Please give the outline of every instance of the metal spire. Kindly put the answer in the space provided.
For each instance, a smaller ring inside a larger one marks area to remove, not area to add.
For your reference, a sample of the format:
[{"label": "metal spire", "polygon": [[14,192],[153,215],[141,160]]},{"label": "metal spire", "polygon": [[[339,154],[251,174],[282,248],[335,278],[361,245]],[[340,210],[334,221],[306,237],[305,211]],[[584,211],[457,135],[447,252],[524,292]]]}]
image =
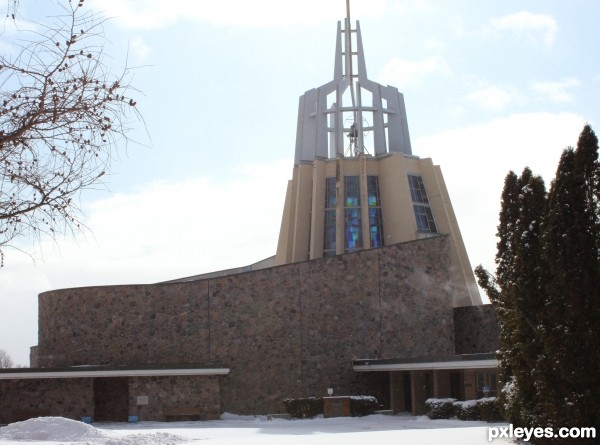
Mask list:
[{"label": "metal spire", "polygon": [[[337,24],[335,59],[333,80],[319,87],[311,89],[301,96],[299,105],[295,163],[317,159],[334,159],[339,156],[377,156],[392,152],[398,152],[411,155],[411,147],[403,95],[393,86],[385,86],[368,79],[359,21],[353,29],[350,20],[350,0],[346,0],[346,15],[343,26],[341,21]],[[351,147],[345,147],[349,138]]]}]

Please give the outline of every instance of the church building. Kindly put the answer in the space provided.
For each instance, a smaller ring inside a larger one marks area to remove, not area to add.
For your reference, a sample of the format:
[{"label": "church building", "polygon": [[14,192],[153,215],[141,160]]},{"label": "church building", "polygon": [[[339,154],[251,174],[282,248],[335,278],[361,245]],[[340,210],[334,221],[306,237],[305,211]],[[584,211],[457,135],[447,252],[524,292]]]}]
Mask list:
[{"label": "church building", "polygon": [[246,267],[151,284],[89,287],[54,290],[39,294],[39,344],[32,348],[31,368],[0,370],[0,424],[48,414],[92,421],[163,420],[186,418],[217,419],[221,413],[256,414],[283,413],[283,398],[337,395],[368,395],[377,397],[383,409],[421,414],[427,397],[453,397],[464,400],[496,395],[499,329],[493,308],[482,303],[439,165],[413,154],[403,96],[395,87],[381,85],[368,79],[360,27],[347,19],[337,25],[333,80],[300,96],[294,166],[285,201],[276,255]]}]

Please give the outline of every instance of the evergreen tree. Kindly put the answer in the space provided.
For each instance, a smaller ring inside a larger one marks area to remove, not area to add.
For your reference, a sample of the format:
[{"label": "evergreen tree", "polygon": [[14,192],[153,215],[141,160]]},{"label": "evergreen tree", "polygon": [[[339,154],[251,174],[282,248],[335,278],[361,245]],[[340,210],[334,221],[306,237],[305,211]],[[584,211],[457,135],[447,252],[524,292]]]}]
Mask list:
[{"label": "evergreen tree", "polygon": [[[514,423],[528,427],[545,426],[600,426],[600,293],[597,289],[600,279],[600,166],[598,160],[598,140],[590,126],[586,125],[581,133],[576,149],[568,148],[562,154],[555,178],[547,195],[542,180],[527,168],[519,178],[512,171],[506,176],[498,229],[497,271],[495,279],[480,266],[476,271],[480,284],[487,292],[496,309],[501,327],[501,352],[499,357],[502,378],[511,390],[504,394],[507,417]],[[570,443],[560,439],[537,439],[536,444]]]},{"label": "evergreen tree", "polygon": [[576,150],[568,149],[564,151],[549,194],[548,223],[545,235],[545,256],[548,266],[549,277],[545,287],[546,297],[545,312],[543,317],[544,355],[539,358],[540,368],[550,371],[539,375],[539,393],[547,423],[552,425],[587,426],[600,424],[600,379],[597,374],[600,364],[598,319],[600,307],[598,285],[600,276],[598,208],[598,198],[600,191],[598,177],[598,141],[591,127],[586,125],[580,136]]},{"label": "evergreen tree", "polygon": [[511,171],[506,177],[502,198],[496,260],[497,265],[495,283],[492,283],[491,275],[480,266],[476,271],[480,285],[486,290],[496,309],[501,326],[501,350],[499,354],[501,379],[505,386],[502,396],[502,402],[507,416],[512,423],[529,427],[534,416],[535,396],[536,391],[531,372],[541,346],[537,317],[544,298],[540,291],[544,268],[540,260],[542,246],[541,241],[541,230],[546,202],[546,194],[544,182],[539,176],[534,176],[528,167],[519,178]]}]

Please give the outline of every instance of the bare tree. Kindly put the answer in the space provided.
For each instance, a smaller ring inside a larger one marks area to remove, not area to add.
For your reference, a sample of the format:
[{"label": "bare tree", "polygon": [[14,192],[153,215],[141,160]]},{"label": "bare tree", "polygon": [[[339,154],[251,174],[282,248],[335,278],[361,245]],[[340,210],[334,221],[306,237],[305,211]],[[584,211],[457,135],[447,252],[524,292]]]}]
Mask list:
[{"label": "bare tree", "polygon": [[4,350],[0,350],[0,368],[11,368],[13,367],[13,363],[10,357],[6,351]]},{"label": "bare tree", "polygon": [[104,39],[102,18],[83,8],[83,0],[74,3],[70,1],[63,5],[64,14],[52,18],[52,25],[37,25],[32,37],[20,44],[19,49],[14,56],[0,56],[0,260],[4,260],[4,249],[19,236],[30,234],[39,237],[43,232],[53,237],[60,233],[78,232],[82,226],[82,213],[76,202],[79,193],[100,183],[110,167],[111,157],[121,142],[127,142],[128,124],[139,117],[127,78],[129,73],[127,67],[115,77],[104,62],[103,47]]}]

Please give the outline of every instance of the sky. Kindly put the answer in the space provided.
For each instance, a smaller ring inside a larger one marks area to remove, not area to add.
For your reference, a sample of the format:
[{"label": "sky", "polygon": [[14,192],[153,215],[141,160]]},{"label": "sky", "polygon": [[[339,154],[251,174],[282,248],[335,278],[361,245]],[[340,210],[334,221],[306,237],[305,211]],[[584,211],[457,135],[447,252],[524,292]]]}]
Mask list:
[{"label": "sky", "polygon": [[[275,254],[287,179],[291,179],[299,95],[332,79],[337,21],[346,17],[345,0],[169,0],[85,0],[84,7],[110,19],[104,23],[106,62],[116,74],[127,68],[143,121],[132,122],[128,145],[119,145],[105,189],[86,192],[80,198],[88,229],[76,237],[37,240],[24,238],[6,252],[5,266],[0,271],[0,345],[17,364],[28,365],[29,347],[37,344],[37,295],[47,290],[83,286],[156,282],[250,264]],[[352,0],[351,18],[360,20],[369,79],[396,87],[404,94],[413,153],[441,166],[472,266],[482,264],[493,271],[500,196],[506,173],[530,167],[550,184],[563,148],[574,145],[584,125],[600,126],[600,58],[598,54],[600,7],[599,0],[453,0]],[[56,3],[45,0],[20,0],[18,15],[20,28],[29,20],[46,23],[60,11]],[[0,24],[0,52],[11,55],[19,35],[9,20]]]}]

